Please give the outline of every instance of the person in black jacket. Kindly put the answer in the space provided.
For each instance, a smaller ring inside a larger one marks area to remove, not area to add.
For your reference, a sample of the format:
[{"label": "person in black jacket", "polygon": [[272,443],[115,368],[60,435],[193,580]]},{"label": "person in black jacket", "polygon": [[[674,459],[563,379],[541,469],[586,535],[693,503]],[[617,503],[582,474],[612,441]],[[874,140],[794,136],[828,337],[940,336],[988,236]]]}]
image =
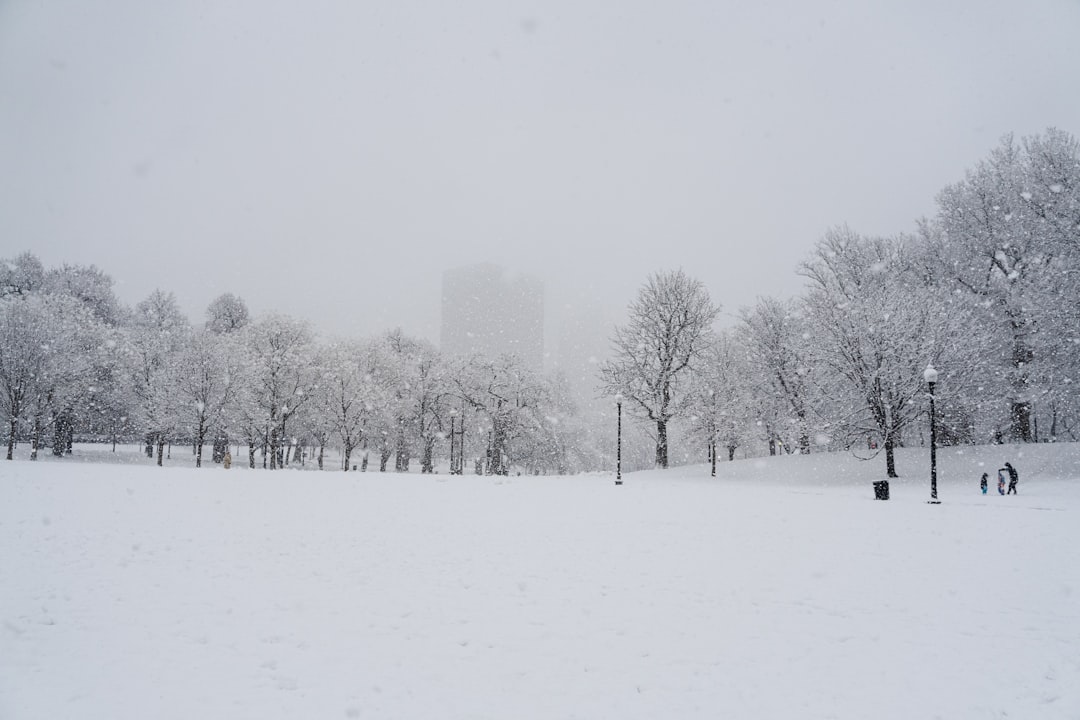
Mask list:
[{"label": "person in black jacket", "polygon": [[1008,486],[1008,490],[1006,494],[1017,494],[1018,472],[1009,462],[1006,462],[1003,470],[1007,471],[1009,479]]}]

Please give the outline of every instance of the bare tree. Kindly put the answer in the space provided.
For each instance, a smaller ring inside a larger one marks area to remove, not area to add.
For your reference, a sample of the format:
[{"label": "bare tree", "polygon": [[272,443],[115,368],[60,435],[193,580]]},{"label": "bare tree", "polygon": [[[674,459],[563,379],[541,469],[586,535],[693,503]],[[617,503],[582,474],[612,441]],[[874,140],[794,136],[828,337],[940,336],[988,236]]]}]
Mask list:
[{"label": "bare tree", "polygon": [[601,367],[601,390],[608,396],[623,395],[636,413],[656,424],[656,467],[668,468],[668,423],[683,411],[686,398],[682,392],[681,383],[708,343],[711,326],[719,312],[702,283],[678,270],[653,274],[639,291],[637,299],[629,306],[629,323],[616,329],[612,341],[614,358]]}]

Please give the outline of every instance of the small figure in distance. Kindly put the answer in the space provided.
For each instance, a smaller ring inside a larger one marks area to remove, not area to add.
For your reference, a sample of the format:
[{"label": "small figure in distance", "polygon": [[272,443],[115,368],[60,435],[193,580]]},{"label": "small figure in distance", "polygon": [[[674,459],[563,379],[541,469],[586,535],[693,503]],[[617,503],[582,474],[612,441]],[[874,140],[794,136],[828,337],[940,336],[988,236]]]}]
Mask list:
[{"label": "small figure in distance", "polygon": [[998,469],[998,491],[1000,495],[1004,495],[1006,486],[1005,481],[1005,473],[1007,472],[1005,468]]},{"label": "small figure in distance", "polygon": [[223,466],[225,470],[230,469],[232,460],[231,453],[227,450],[223,458]]},{"label": "small figure in distance", "polygon": [[982,494],[987,494],[988,486],[988,473],[983,472],[980,483]]},{"label": "small figure in distance", "polygon": [[1009,462],[1005,462],[1005,467],[1001,470],[1007,471],[1009,480],[1008,483],[1008,490],[1006,494],[1017,494],[1018,472]]}]

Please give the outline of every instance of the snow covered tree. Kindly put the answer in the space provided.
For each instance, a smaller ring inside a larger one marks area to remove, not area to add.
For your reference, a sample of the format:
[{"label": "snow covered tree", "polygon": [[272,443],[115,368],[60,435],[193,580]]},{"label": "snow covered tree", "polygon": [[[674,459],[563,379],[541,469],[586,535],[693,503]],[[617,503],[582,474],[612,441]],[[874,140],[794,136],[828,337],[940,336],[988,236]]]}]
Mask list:
[{"label": "snow covered tree", "polygon": [[939,214],[934,222],[922,224],[923,239],[936,255],[943,281],[971,299],[970,307],[981,311],[981,323],[998,329],[999,350],[1009,402],[1010,436],[1019,441],[1032,441],[1032,399],[1039,393],[1038,378],[1054,377],[1053,338],[1049,333],[1073,326],[1075,302],[1062,314],[1058,300],[1063,287],[1076,289],[1077,265],[1076,245],[1080,244],[1080,157],[1075,139],[1051,128],[1045,135],[1025,139],[1018,145],[1010,135],[968,174],[965,179],[944,189],[938,196]]},{"label": "snow covered tree", "polygon": [[61,296],[32,294],[28,295],[12,294],[0,300],[0,391],[8,422],[8,460],[12,457],[20,422],[26,422],[30,428],[31,459],[36,459],[44,440],[44,432],[61,422],[62,453],[67,451],[71,438],[69,429],[73,419],[72,408],[80,405],[94,392],[92,371],[97,354],[103,347],[101,326],[84,306],[73,299]]},{"label": "snow covered tree", "polygon": [[268,429],[260,402],[258,382],[255,373],[256,369],[246,343],[246,338],[242,338],[241,348],[239,354],[239,369],[240,377],[237,381],[233,403],[226,407],[226,420],[230,428],[242,439],[248,450],[248,465],[250,469],[256,469],[256,454],[259,448],[263,450],[265,466],[268,438]]},{"label": "snow covered tree", "polygon": [[668,468],[668,423],[684,411],[686,398],[681,386],[707,344],[712,324],[720,310],[713,304],[703,284],[679,270],[653,274],[639,291],[637,298],[629,307],[629,323],[616,329],[612,341],[614,357],[601,366],[601,390],[608,396],[621,395],[626,398],[631,412],[656,424],[656,467]]},{"label": "snow covered tree", "polygon": [[23,296],[41,290],[45,277],[45,270],[40,260],[33,253],[25,252],[14,258],[0,260],[0,298],[13,294]]},{"label": "snow covered tree", "polygon": [[380,466],[388,459],[386,452],[393,454],[396,471],[407,471],[414,451],[419,451],[422,473],[434,472],[434,454],[437,441],[442,437],[449,415],[452,386],[448,378],[445,364],[437,350],[428,342],[407,336],[398,328],[383,335],[375,344],[371,371],[377,386],[383,390],[381,404],[373,425],[376,443],[380,446]]},{"label": "snow covered tree", "polygon": [[97,320],[108,326],[117,326],[125,320],[124,311],[113,290],[113,279],[94,265],[86,266],[66,264],[47,271],[44,282],[44,290],[50,294],[66,296],[76,300],[93,314]]},{"label": "snow covered tree", "polygon": [[[385,401],[373,376],[373,349],[368,343],[352,342],[342,342],[325,346],[319,350],[318,368],[320,377],[314,390],[316,394],[315,407],[312,414],[326,418],[328,429],[336,433],[342,444],[344,471],[350,470],[352,453],[364,440],[368,422],[376,407]],[[321,447],[318,462],[321,470],[323,461]]]},{"label": "snow covered tree", "polygon": [[7,460],[12,460],[17,440],[19,422],[25,420],[30,404],[37,393],[39,379],[45,374],[50,354],[50,341],[45,331],[47,319],[39,299],[30,300],[17,294],[0,299],[0,390],[8,423]]},{"label": "snow covered tree", "polygon": [[830,230],[818,244],[813,256],[801,266],[801,273],[810,281],[806,301],[808,319],[814,341],[813,360],[825,376],[821,380],[839,402],[834,407],[836,429],[846,433],[849,445],[870,434],[880,436],[886,458],[887,477],[897,477],[894,452],[906,427],[925,412],[923,370],[931,362],[952,381],[942,383],[943,389],[958,394],[967,362],[960,347],[966,316],[945,304],[939,291],[918,273],[909,246],[899,239],[863,238],[845,227]]},{"label": "snow covered tree", "polygon": [[284,466],[283,444],[287,437],[287,424],[308,401],[308,393],[316,381],[312,366],[312,333],[305,323],[285,316],[268,315],[247,328],[244,338],[248,357],[251,406],[262,415],[257,419],[265,428],[265,441],[269,454],[270,470]]},{"label": "snow covered tree", "polygon": [[206,329],[217,334],[227,334],[235,332],[249,324],[249,315],[247,307],[241,298],[230,293],[224,293],[213,300],[209,305],[206,311]]},{"label": "snow covered tree", "polygon": [[726,450],[729,461],[733,459],[735,450],[746,442],[749,427],[752,421],[747,392],[748,366],[731,332],[719,332],[712,338],[703,352],[699,367],[690,380],[688,391],[689,432],[707,446],[709,458],[715,460],[718,445]]},{"label": "snow covered tree", "polygon": [[222,339],[206,330],[193,333],[184,346],[175,356],[170,384],[175,396],[174,406],[178,421],[190,429],[196,451],[195,466],[201,467],[203,448],[208,432],[222,429],[225,422],[225,409],[231,403],[236,390],[235,382],[239,379],[239,355],[226,347]]},{"label": "snow covered tree", "polygon": [[581,469],[596,469],[603,466],[592,434],[593,424],[579,416],[577,407],[572,396],[571,385],[563,372],[538,377],[537,405],[529,414],[515,442],[514,459],[531,474],[546,473],[566,474]]},{"label": "snow covered tree", "polygon": [[[742,311],[742,325],[739,330],[740,343],[747,353],[756,402],[762,410],[761,420],[765,423],[782,423],[786,417],[796,429],[796,441],[800,454],[809,454],[811,446],[810,437],[814,414],[813,405],[812,364],[809,358],[809,332],[798,305],[792,301],[785,302],[772,298],[761,298],[753,309]],[[776,439],[781,435],[780,427],[773,427],[767,435],[771,454],[775,454]]]},{"label": "snow covered tree", "polygon": [[176,409],[176,397],[173,384],[173,369],[180,351],[185,345],[190,335],[190,327],[179,307],[173,294],[156,290],[136,306],[133,325],[127,337],[126,356],[128,360],[128,374],[135,399],[138,425],[144,430],[147,456],[151,456],[156,448],[158,466],[163,464],[164,448],[177,424]]},{"label": "snow covered tree", "polygon": [[404,400],[405,424],[411,428],[420,450],[421,473],[434,473],[434,450],[437,440],[442,436],[451,405],[451,387],[444,362],[436,349],[429,343],[417,339],[401,345],[395,338],[390,344],[395,348],[394,354],[399,358],[399,381],[404,381]]},{"label": "snow covered tree", "polygon": [[465,403],[468,409],[479,422],[475,439],[485,446],[482,451],[486,473],[492,475],[506,475],[517,459],[514,445],[538,430],[543,418],[543,408],[547,402],[547,389],[541,379],[528,369],[517,355],[503,355],[495,358],[477,356],[460,360],[451,374],[455,387],[455,392]]}]

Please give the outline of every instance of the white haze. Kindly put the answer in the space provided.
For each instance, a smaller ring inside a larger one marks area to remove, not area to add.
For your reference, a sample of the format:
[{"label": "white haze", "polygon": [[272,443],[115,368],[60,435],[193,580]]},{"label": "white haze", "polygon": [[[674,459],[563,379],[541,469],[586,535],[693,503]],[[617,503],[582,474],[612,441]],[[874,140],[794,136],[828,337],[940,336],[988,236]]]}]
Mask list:
[{"label": "white haze", "polygon": [[541,276],[548,290],[549,335],[557,338],[565,324],[608,327],[650,271],[680,266],[703,280],[728,313],[764,294],[794,295],[801,283],[792,270],[827,227],[845,222],[869,234],[901,232],[934,210],[934,194],[988,152],[1003,134],[1080,129],[1080,55],[1075,50],[1080,4],[1064,1],[1002,2],[542,3],[156,2],[13,2],[0,3],[0,257],[31,249],[47,264],[94,263],[113,275],[122,299],[133,303],[157,287],[174,291],[193,320],[222,291],[242,295],[256,313],[273,309],[311,319],[324,331],[353,335],[394,327],[437,340],[441,272],[483,260]]}]

